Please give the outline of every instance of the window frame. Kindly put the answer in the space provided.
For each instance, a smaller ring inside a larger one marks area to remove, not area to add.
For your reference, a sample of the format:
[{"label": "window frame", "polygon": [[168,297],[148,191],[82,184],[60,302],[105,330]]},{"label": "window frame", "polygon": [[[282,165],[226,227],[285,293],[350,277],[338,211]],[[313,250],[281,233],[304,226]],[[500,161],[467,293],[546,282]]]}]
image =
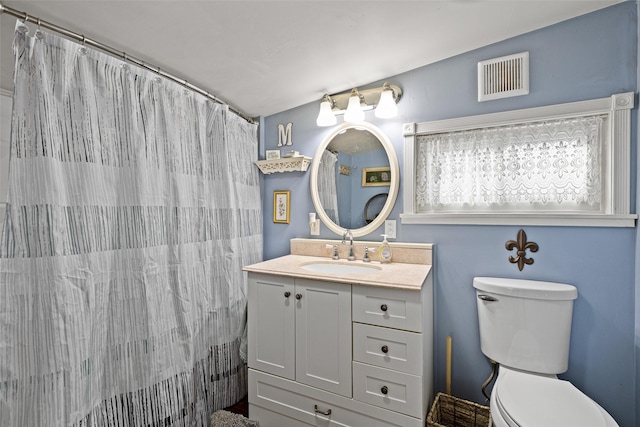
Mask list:
[{"label": "window frame", "polygon": [[[637,216],[631,212],[631,166],[630,156],[631,150],[631,110],[634,106],[634,92],[627,92],[604,98],[472,116],[418,123],[407,123],[403,124],[404,148],[403,210],[400,216],[402,224],[444,224],[568,226],[611,227],[635,227]],[[546,120],[553,120],[594,115],[607,115],[608,124],[603,148],[606,162],[603,168],[603,182],[609,183],[603,190],[605,211],[601,213],[567,213],[550,211],[528,212],[449,212],[425,213],[417,211],[416,198],[417,136],[508,125],[513,125]]]}]

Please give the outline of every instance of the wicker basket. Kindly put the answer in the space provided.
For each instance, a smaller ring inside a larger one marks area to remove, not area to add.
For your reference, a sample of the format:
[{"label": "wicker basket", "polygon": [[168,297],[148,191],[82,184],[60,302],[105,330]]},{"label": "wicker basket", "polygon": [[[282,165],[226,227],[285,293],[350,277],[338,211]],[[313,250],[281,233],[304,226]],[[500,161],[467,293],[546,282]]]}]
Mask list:
[{"label": "wicker basket", "polygon": [[492,422],[489,407],[481,405],[442,393],[438,393],[432,406],[427,418],[427,426],[432,427],[492,427]]}]

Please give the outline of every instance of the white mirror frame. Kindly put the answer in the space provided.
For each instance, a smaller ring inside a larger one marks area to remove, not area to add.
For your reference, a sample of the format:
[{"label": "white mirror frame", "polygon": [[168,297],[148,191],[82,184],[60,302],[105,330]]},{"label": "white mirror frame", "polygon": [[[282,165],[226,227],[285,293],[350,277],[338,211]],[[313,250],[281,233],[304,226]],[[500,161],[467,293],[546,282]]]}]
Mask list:
[{"label": "white mirror frame", "polygon": [[373,221],[365,226],[357,229],[351,230],[353,237],[362,237],[375,231],[378,227],[382,226],[394,207],[398,193],[400,178],[400,174],[397,156],[393,146],[387,136],[376,126],[367,122],[358,122],[356,123],[344,123],[338,126],[329,134],[325,138],[319,146],[315,154],[310,174],[310,188],[312,200],[318,216],[322,223],[333,232],[341,236],[345,233],[346,229],[336,224],[329,218],[320,202],[317,183],[320,160],[324,151],[335,136],[348,129],[355,128],[368,130],[377,137],[382,144],[389,159],[391,175],[391,180],[387,199],[381,211]]}]

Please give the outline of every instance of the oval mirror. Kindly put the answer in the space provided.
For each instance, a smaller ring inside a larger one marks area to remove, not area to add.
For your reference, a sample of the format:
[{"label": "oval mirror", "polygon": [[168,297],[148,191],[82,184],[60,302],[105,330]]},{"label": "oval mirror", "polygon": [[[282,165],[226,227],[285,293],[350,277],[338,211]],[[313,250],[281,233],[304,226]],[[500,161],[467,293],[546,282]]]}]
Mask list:
[{"label": "oval mirror", "polygon": [[318,216],[327,228],[341,236],[347,230],[351,230],[354,237],[359,237],[372,233],[385,222],[396,201],[399,185],[399,167],[394,148],[386,135],[378,128],[368,122],[359,123],[344,123],[336,128],[325,138],[316,151],[311,169],[310,184],[312,200]]}]

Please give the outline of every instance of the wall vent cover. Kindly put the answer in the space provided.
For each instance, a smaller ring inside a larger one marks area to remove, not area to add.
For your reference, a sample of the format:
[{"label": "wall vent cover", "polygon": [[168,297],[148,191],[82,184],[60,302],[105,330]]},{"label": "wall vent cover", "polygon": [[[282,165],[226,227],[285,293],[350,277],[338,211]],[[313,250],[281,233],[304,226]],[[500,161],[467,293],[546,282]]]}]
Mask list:
[{"label": "wall vent cover", "polygon": [[478,62],[478,101],[485,101],[516,96],[525,95],[529,93],[529,51]]}]

